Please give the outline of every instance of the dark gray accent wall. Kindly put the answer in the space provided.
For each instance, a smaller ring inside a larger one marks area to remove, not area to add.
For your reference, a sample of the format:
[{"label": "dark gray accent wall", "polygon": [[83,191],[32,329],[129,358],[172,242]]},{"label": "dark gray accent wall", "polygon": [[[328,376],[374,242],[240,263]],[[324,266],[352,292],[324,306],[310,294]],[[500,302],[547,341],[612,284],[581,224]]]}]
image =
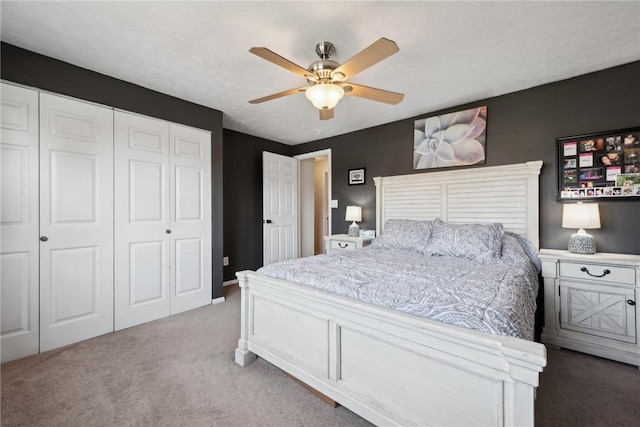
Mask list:
[{"label": "dark gray accent wall", "polygon": [[224,134],[224,217],[224,255],[229,257],[229,265],[224,268],[224,280],[235,280],[235,272],[246,269],[255,270],[263,265],[263,220],[262,152],[266,151],[289,156],[292,147],[268,140],[225,129]]},{"label": "dark gray accent wall", "polygon": [[[412,167],[413,137],[413,123],[415,119],[486,105],[488,109],[486,164],[469,168],[469,179],[473,180],[473,168],[538,160],[544,161],[540,182],[540,202],[541,248],[566,249],[569,235],[575,231],[561,228],[562,203],[556,201],[556,138],[640,126],[640,61],[625,65],[505,95],[431,112],[389,124],[292,147],[291,155],[295,155],[330,148],[332,152],[332,198],[339,200],[339,208],[332,211],[332,229],[334,233],[347,232],[348,223],[344,221],[345,206],[355,204],[363,206],[363,221],[360,228],[375,228],[375,188],[372,178],[376,176],[395,175],[426,172],[426,170],[414,171]],[[589,231],[595,236],[599,252],[640,254],[640,200],[599,200],[602,228]],[[349,186],[347,182],[348,169],[366,167],[366,185]],[[406,94],[407,98],[419,94]],[[335,114],[340,114],[339,104]]]},{"label": "dark gray accent wall", "polygon": [[47,91],[65,95],[173,122],[211,131],[212,135],[212,201],[213,227],[212,231],[213,251],[213,298],[222,296],[223,268],[222,264],[223,240],[223,162],[222,149],[223,145],[222,112],[183,100],[82,68],[2,42],[0,49],[1,73],[2,79]]}]

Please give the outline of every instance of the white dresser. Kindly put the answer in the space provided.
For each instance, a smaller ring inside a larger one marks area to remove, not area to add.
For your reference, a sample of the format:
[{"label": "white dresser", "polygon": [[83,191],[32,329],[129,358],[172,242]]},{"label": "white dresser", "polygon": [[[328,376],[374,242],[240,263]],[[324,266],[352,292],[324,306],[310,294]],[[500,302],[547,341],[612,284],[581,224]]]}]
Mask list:
[{"label": "white dresser", "polygon": [[325,248],[325,253],[329,254],[341,251],[358,249],[369,245],[373,239],[373,237],[352,237],[346,234],[335,234],[337,235],[324,236]]},{"label": "white dresser", "polygon": [[544,299],[545,323],[541,337],[542,342],[549,345],[580,351],[638,366],[640,367],[640,347],[637,334],[640,329],[640,319],[637,315],[636,303],[640,288],[640,256],[636,255],[601,253],[590,255],[575,254],[562,250],[550,250],[542,249],[539,254],[542,264],[542,273],[544,280]]}]

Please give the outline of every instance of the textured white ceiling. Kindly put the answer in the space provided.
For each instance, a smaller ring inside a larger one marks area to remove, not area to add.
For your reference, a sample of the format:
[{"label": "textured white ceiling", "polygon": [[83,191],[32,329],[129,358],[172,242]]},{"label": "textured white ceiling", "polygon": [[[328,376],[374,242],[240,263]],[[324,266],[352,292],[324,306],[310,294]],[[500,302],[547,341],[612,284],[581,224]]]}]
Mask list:
[{"label": "textured white ceiling", "polygon": [[[209,1],[191,2],[151,1],[69,2],[1,1],[1,41],[224,112],[224,128],[292,145],[350,132],[485,98],[495,96],[635,61],[640,59],[640,1],[492,2],[336,2],[332,1],[264,2],[227,2]],[[344,62],[382,36],[397,42],[400,52],[355,76],[349,81],[405,94],[404,100],[396,107],[346,95],[335,109],[335,119],[319,122],[318,114],[302,93],[251,106],[249,100],[304,85],[305,80],[248,52],[252,46],[264,46],[305,68],[316,59],[315,44],[325,39],[336,46],[335,61]]]}]

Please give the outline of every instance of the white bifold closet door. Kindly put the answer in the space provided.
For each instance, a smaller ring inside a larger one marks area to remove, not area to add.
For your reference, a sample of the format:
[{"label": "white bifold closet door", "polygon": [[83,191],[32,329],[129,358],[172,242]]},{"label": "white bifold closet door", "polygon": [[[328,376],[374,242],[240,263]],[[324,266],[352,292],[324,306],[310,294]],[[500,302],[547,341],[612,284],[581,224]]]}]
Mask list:
[{"label": "white bifold closet door", "polygon": [[122,112],[116,112],[111,108],[2,83],[0,127],[0,260],[1,358],[4,362],[60,347],[113,331],[174,314],[211,303],[211,132]]},{"label": "white bifold closet door", "polygon": [[211,132],[171,123],[170,128],[170,183],[171,255],[171,314],[176,314],[212,303],[212,280],[211,165]]},{"label": "white bifold closet door", "polygon": [[0,155],[0,257],[1,317],[0,321],[1,331],[0,339],[1,361],[6,362],[38,353],[39,347],[39,240],[38,207],[39,203],[38,182],[38,92],[33,90],[2,83]]},{"label": "white bifold closet door", "polygon": [[113,331],[113,109],[44,93],[40,93],[40,351],[42,352]]},{"label": "white bifold closet door", "polygon": [[115,249],[115,330],[170,316],[170,243],[169,194],[169,123],[131,114],[115,111]]},{"label": "white bifold closet door", "polygon": [[211,200],[210,133],[180,125],[120,111],[115,111],[115,216],[116,220],[115,233],[115,329],[118,330],[202,306],[211,303]]}]

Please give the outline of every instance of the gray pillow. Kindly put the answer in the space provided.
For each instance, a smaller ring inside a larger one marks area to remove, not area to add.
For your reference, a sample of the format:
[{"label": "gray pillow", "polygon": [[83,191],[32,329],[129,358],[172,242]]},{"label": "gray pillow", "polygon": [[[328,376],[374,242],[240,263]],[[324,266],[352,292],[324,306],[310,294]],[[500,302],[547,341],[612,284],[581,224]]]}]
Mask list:
[{"label": "gray pillow", "polygon": [[371,246],[380,248],[412,250],[418,252],[424,252],[431,234],[433,225],[433,221],[427,221],[403,219],[391,219],[386,222],[383,232],[372,242]]},{"label": "gray pillow", "polygon": [[429,255],[433,255],[463,257],[475,260],[487,260],[493,258],[500,257],[502,249],[502,239],[504,231],[503,225],[499,223],[485,224],[454,224],[438,221],[433,224],[433,229],[429,243],[424,252]]}]

